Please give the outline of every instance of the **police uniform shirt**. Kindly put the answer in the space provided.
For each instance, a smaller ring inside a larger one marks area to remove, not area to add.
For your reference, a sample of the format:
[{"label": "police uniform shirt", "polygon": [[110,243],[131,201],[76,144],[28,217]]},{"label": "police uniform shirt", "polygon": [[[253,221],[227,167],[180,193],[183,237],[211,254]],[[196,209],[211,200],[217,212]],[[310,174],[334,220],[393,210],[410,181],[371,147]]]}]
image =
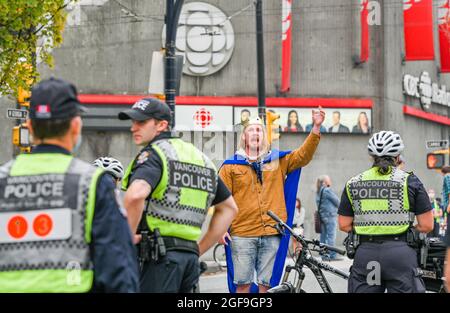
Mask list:
[{"label": "police uniform shirt", "polygon": [[[408,196],[410,207],[410,212],[412,212],[416,215],[422,214],[432,210],[428,195],[422,183],[417,176],[411,173],[408,177],[407,181],[408,191]],[[339,215],[352,217],[354,216],[354,212],[347,194],[346,188],[345,187],[341,197],[340,207],[339,205],[338,212]]]},{"label": "police uniform shirt", "polygon": [[[137,158],[133,171],[131,175],[129,185],[134,181],[138,179],[146,181],[151,187],[152,191],[156,188],[161,178],[163,165],[161,159],[153,148],[149,148],[148,146],[143,149]],[[212,205],[218,204],[226,199],[231,196],[230,192],[218,175],[218,184],[214,200],[213,199]],[[170,133],[163,133],[154,138],[153,142],[162,139],[171,138]]]},{"label": "police uniform shirt", "polygon": [[[94,282],[91,292],[137,292],[139,287],[138,269],[136,252],[133,244],[130,230],[124,211],[119,208],[114,191],[115,185],[111,176],[105,174],[100,177],[97,187],[95,207],[92,228],[92,241],[90,245],[90,251],[94,266]],[[70,152],[58,146],[50,145],[39,145],[33,149],[32,153],[58,153],[70,155]]]}]

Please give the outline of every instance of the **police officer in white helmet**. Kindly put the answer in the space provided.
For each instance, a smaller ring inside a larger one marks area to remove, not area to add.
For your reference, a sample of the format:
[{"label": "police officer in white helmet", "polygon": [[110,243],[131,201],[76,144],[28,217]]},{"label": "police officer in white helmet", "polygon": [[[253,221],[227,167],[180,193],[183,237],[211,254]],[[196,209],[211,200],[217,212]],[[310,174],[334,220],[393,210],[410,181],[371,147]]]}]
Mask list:
[{"label": "police officer in white helmet", "polygon": [[[373,164],[371,168],[355,176],[348,181],[342,195],[339,210],[339,226],[341,231],[356,233],[359,239],[359,245],[356,250],[348,284],[348,292],[353,293],[382,293],[386,291],[390,293],[417,293],[426,292],[418,264],[416,251],[412,248],[409,233],[430,232],[433,228],[433,220],[432,209],[425,188],[419,179],[412,173],[405,172],[397,167],[400,155],[404,148],[403,142],[399,134],[391,131],[380,131],[372,136],[368,144],[368,152],[373,158]],[[413,228],[411,227],[416,216],[418,224]]]}]

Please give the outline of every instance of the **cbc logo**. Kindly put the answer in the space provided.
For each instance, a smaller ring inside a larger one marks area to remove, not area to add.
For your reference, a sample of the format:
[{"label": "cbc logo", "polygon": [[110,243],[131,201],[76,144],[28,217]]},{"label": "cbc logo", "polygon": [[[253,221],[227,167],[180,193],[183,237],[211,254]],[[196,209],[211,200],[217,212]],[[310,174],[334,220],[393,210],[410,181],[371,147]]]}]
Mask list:
[{"label": "cbc logo", "polygon": [[[184,56],[184,62],[183,73],[193,76],[207,76],[215,73],[224,67],[231,58],[235,43],[234,33],[232,25],[225,14],[219,9],[211,4],[200,2],[191,2],[184,5],[181,12],[179,22],[177,33],[176,44],[177,54]],[[165,27],[163,30],[163,46],[165,43]]]},{"label": "cbc logo", "polygon": [[201,108],[195,112],[194,117],[195,124],[201,126],[201,128],[205,128],[211,124],[213,120],[213,117],[210,111],[206,110],[205,108]]}]

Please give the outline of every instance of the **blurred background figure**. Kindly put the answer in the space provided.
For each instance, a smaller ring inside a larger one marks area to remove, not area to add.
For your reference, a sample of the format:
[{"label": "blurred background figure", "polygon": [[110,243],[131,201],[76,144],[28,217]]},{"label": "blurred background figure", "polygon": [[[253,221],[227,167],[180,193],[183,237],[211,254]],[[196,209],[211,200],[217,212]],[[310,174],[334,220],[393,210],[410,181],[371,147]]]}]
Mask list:
[{"label": "blurred background figure", "polygon": [[299,122],[299,119],[297,111],[293,110],[290,110],[288,114],[287,125],[284,129],[285,132],[302,132],[304,131],[303,128]]},{"label": "blurred background figure", "polygon": [[440,226],[443,221],[443,211],[435,196],[435,192],[434,189],[428,189],[428,194],[433,213],[434,221],[434,227],[432,232],[428,233],[428,237],[439,237],[440,227]]},{"label": "blurred background figure", "polygon": [[371,132],[371,128],[369,125],[369,121],[366,113],[364,112],[360,112],[358,118],[356,125],[353,127],[352,132],[353,133],[360,133],[367,134]]},{"label": "blurred background figure", "polygon": [[442,192],[443,199],[442,200],[443,208],[446,212],[447,214],[450,213],[450,186],[450,166],[444,166],[441,171],[444,176]]},{"label": "blurred background figure", "polygon": [[[337,213],[340,202],[338,197],[331,188],[331,178],[327,175],[322,175],[317,180],[316,201],[321,221],[321,227],[320,242],[335,247],[337,220]],[[335,252],[329,252],[331,253],[322,255],[323,260],[339,260],[343,258],[337,256]]]},{"label": "blurred background figure", "polygon": [[[295,213],[294,211],[293,227],[294,233],[302,236],[304,233],[305,207],[302,207],[301,201],[298,197],[296,200]],[[296,240],[292,240],[292,247],[294,254],[299,244]]]},{"label": "blurred background figure", "polygon": [[243,109],[241,112],[241,125],[244,125],[249,119],[251,115],[250,111],[246,109]]},{"label": "blurred background figure", "polygon": [[332,116],[333,124],[328,130],[328,132],[335,133],[348,133],[350,132],[348,127],[340,123],[341,113],[338,111],[334,111]]}]

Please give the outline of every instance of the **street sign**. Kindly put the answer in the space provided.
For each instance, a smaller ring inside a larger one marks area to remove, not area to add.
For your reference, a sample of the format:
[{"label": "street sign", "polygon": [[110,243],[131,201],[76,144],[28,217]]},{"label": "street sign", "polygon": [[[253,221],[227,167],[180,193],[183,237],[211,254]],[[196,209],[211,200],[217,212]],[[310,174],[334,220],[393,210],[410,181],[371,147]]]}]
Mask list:
[{"label": "street sign", "polygon": [[447,140],[430,140],[432,141],[427,141],[426,144],[427,149],[433,149],[437,148],[446,149],[449,147],[449,141]]},{"label": "street sign", "polygon": [[13,109],[7,109],[7,118],[12,119],[26,119],[28,115],[28,111],[27,110]]}]

